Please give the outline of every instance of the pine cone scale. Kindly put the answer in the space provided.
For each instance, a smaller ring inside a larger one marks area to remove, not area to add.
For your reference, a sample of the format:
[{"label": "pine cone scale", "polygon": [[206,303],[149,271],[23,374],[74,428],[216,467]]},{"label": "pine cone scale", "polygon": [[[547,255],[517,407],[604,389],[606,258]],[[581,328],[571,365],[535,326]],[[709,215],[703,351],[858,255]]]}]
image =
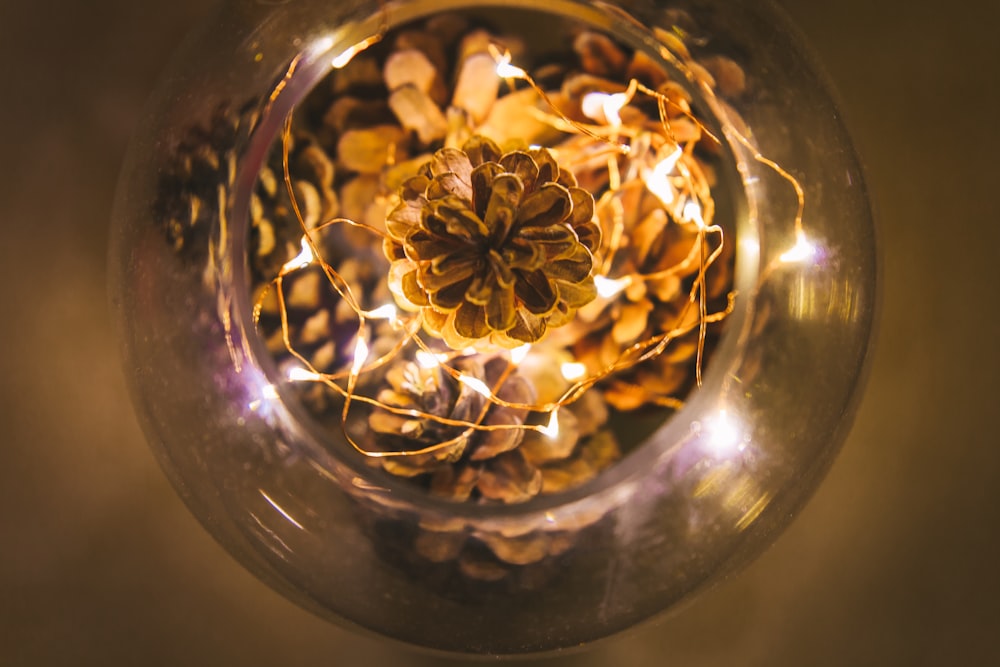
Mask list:
[{"label": "pine cone scale", "polygon": [[548,227],[554,222],[565,220],[570,215],[572,208],[572,202],[568,189],[557,183],[547,183],[540,188],[526,195],[521,201],[518,210],[516,224],[525,228],[530,228],[535,226]]}]

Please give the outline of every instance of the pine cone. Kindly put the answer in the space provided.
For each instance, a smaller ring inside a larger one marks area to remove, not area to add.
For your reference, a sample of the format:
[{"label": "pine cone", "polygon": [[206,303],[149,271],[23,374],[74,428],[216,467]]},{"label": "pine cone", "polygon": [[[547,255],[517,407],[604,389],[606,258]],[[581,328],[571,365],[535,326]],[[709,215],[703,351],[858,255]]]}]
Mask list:
[{"label": "pine cone", "polygon": [[[540,471],[528,463],[518,449],[524,437],[524,430],[516,428],[487,431],[445,424],[430,418],[402,416],[378,408],[370,414],[369,424],[374,435],[374,449],[381,451],[413,451],[451,441],[453,445],[428,454],[379,459],[387,472],[404,477],[422,478],[433,494],[461,501],[481,499],[510,503],[524,501],[539,493],[542,483]],[[486,409],[482,424],[519,426],[524,423],[528,411],[489,404],[485,397],[467,384],[456,380],[437,366],[425,368],[414,362],[402,361],[389,368],[386,378],[391,387],[380,392],[378,400],[387,405],[463,422],[477,423]],[[461,359],[455,366],[464,375],[494,387],[503,376],[508,361],[498,356],[483,362],[481,356]],[[514,371],[496,391],[498,397],[509,403],[531,404],[535,399],[531,385]]]},{"label": "pine cone", "polygon": [[234,146],[241,122],[254,123],[255,118],[247,107],[239,113],[223,105],[215,109],[205,124],[192,126],[186,129],[160,172],[155,210],[156,218],[162,222],[168,240],[176,252],[197,261],[202,261],[207,257],[210,228],[218,212],[221,188],[227,189],[231,186],[235,168]]},{"label": "pine cone", "polygon": [[571,173],[561,169],[549,151],[544,148],[503,154],[494,142],[482,137],[473,137],[460,149],[441,148],[416,176],[406,181],[401,189],[401,202],[390,214],[386,223],[389,236],[383,249],[391,261],[390,286],[402,307],[422,312],[425,328],[444,339],[449,346],[460,350],[484,339],[509,348],[539,340],[549,328],[566,324],[577,309],[594,299],[593,255],[600,243],[600,229],[593,219],[594,197],[577,186]]},{"label": "pine cone", "polygon": [[[301,226],[295,215],[283,177],[282,155],[283,147],[279,144],[274,149],[267,164],[261,170],[251,200],[251,235],[254,253],[250,258],[255,280],[269,281],[277,275],[283,265],[300,251]],[[289,169],[296,201],[307,229],[311,229],[338,214],[339,204],[337,195],[333,189],[334,166],[329,156],[312,138],[304,133],[294,133],[289,148]]]},{"label": "pine cone", "polygon": [[[235,177],[236,161],[235,151],[238,137],[256,124],[256,105],[249,101],[238,111],[224,105],[215,109],[205,125],[190,127],[174,149],[159,178],[156,212],[175,251],[197,261],[206,261],[208,248],[208,235]],[[301,228],[293,212],[282,175],[282,151],[279,145],[260,172],[250,203],[251,266],[255,286],[270,281],[285,262],[298,253]],[[311,138],[301,132],[293,136],[289,159],[293,188],[307,227],[311,227],[336,214],[337,197],[333,189],[334,167],[328,156]]]},{"label": "pine cone", "polygon": [[[650,275],[668,272],[655,279],[636,281],[611,299],[599,298],[580,310],[572,324],[559,331],[556,342],[567,346],[591,374],[596,374],[618,361],[624,351],[634,345],[671,331],[686,330],[690,332],[671,341],[664,353],[601,383],[610,404],[620,410],[633,410],[667,397],[684,395],[693,380],[698,331],[699,307],[689,304],[689,295],[700,268],[697,230],[694,223],[677,223],[652,193],[639,190],[628,193],[624,200],[626,213],[623,219],[627,241],[616,253],[612,275]],[[708,312],[724,310],[732,279],[732,245],[726,245],[705,276]],[[714,329],[708,342],[714,341]]]}]

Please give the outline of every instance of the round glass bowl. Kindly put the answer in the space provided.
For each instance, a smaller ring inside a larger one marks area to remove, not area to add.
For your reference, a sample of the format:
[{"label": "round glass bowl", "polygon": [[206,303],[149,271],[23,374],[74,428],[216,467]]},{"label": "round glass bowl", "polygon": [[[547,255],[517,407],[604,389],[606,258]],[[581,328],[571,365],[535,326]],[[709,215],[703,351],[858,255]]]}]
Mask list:
[{"label": "round glass bowl", "polygon": [[827,469],[848,429],[865,373],[876,303],[875,237],[863,175],[834,103],[788,22],[767,3],[728,0],[629,2],[443,0],[232,2],[194,33],[158,87],[125,164],[114,213],[111,289],[131,391],[151,447],[179,492],[215,538],[262,581],[326,618],[414,645],[457,653],[527,654],[580,645],[626,629],[675,605],[757,555],[795,515]]}]

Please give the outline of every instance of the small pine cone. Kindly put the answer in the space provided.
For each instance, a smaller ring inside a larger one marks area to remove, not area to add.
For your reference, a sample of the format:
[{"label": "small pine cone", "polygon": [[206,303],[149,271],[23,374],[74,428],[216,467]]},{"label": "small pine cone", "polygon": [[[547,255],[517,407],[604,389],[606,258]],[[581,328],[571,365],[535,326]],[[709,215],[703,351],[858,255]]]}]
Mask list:
[{"label": "small pine cone", "polygon": [[403,183],[400,203],[388,216],[385,253],[392,263],[389,275],[390,287],[402,307],[422,313],[424,327],[454,349],[463,349],[485,340],[508,348],[537,341],[551,328],[567,323],[577,309],[594,299],[593,256],[600,244],[600,227],[594,222],[594,197],[577,186],[572,174],[561,168],[546,148],[502,154],[496,143],[482,137],[472,137],[461,149],[441,148],[416,176]]},{"label": "small pine cone", "polygon": [[187,128],[160,171],[155,209],[156,218],[161,220],[167,237],[176,252],[199,261],[207,257],[209,233],[218,214],[221,194],[231,186],[235,171],[234,147],[241,124],[254,124],[255,118],[248,107],[239,112],[223,105],[215,109],[206,123]]},{"label": "small pine cone", "polygon": [[[285,263],[299,252],[302,227],[296,215],[283,178],[283,147],[279,144],[272,152],[269,162],[261,170],[251,199],[251,238],[254,250],[251,260],[255,280],[263,282],[273,279]],[[296,134],[291,137],[289,149],[289,170],[296,202],[306,228],[311,229],[338,214],[339,204],[337,195],[333,188],[334,178],[334,164],[325,151],[311,138],[304,134]]]},{"label": "small pine cone", "polygon": [[535,432],[527,433],[520,449],[528,461],[540,469],[543,481],[541,495],[561,492],[583,484],[620,459],[621,453],[617,440],[611,430],[606,428],[609,412],[601,392],[594,388],[584,393],[580,399],[560,409],[557,415],[558,433],[553,437]]},{"label": "small pine cone", "polygon": [[[385,470],[395,475],[419,479],[426,483],[433,494],[460,501],[487,500],[511,503],[525,501],[541,490],[541,473],[517,451],[526,432],[518,427],[523,423],[528,411],[493,404],[467,383],[457,381],[439,366],[425,368],[415,362],[401,361],[391,367],[385,376],[390,386],[379,393],[378,400],[387,406],[416,411],[428,416],[401,415],[377,408],[368,416],[374,448],[378,451],[416,451],[443,443],[452,443],[447,447],[424,454],[379,459]],[[499,356],[484,361],[480,356],[457,361],[456,367],[464,376],[477,380],[492,388],[500,399],[509,403],[530,404],[536,399],[530,384],[514,371],[504,378],[507,361]],[[465,423],[514,427],[494,430],[476,430],[464,425],[445,424],[429,416]]]},{"label": "small pine cone", "polygon": [[[285,375],[291,368],[301,368],[303,358],[318,372],[331,374],[348,372],[354,361],[359,318],[349,303],[338,294],[321,266],[316,263],[285,275],[282,280],[284,311],[282,315],[276,284],[257,285],[253,301],[259,308],[258,329],[274,359]],[[368,310],[377,308],[391,298],[379,272],[365,262],[350,258],[338,263],[335,268],[341,278],[352,286],[352,291],[361,308]],[[334,419],[339,426],[341,398],[321,382],[300,382],[294,384],[314,416],[323,419]],[[388,320],[369,320],[369,346],[373,359],[389,353],[398,339],[399,334]],[[358,381],[365,385],[382,380],[380,371],[375,369],[364,373]],[[287,326],[287,347],[281,321]]]},{"label": "small pine cone", "polygon": [[[205,124],[190,127],[175,147],[160,175],[155,210],[175,251],[201,261],[207,256],[209,234],[235,178],[236,164],[235,150],[240,137],[256,124],[255,104],[249,103],[237,111],[225,105],[218,107]],[[258,176],[250,202],[250,261],[255,285],[266,282],[276,276],[280,267],[299,251],[300,225],[294,214],[282,176],[282,151],[279,145]],[[333,164],[325,153],[314,141],[303,134],[293,136],[289,159],[293,189],[307,228],[335,215],[337,198],[333,188]]]}]

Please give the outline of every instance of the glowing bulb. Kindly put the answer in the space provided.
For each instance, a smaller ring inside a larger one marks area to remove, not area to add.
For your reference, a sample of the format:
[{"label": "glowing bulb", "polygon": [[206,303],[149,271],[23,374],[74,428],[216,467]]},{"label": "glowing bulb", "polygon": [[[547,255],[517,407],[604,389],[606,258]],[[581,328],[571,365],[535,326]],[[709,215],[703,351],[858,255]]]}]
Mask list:
[{"label": "glowing bulb", "polygon": [[801,231],[797,233],[797,240],[794,246],[780,256],[780,260],[785,263],[789,263],[806,262],[812,259],[816,253],[816,247],[805,238],[804,234]]},{"label": "glowing bulb", "polygon": [[717,413],[705,420],[704,425],[707,438],[706,442],[709,449],[715,456],[722,458],[735,455],[745,450],[748,439],[743,433],[738,422],[731,417],[724,408]]},{"label": "glowing bulb", "polygon": [[463,384],[464,384],[478,393],[488,398],[492,397],[492,393],[489,387],[480,379],[467,375],[461,374],[458,379]]},{"label": "glowing bulb", "polygon": [[547,425],[538,427],[538,430],[545,436],[553,439],[557,438],[559,434],[558,415],[558,410],[553,410],[550,414],[550,418]]},{"label": "glowing bulb", "polygon": [[307,238],[303,237],[301,240],[301,252],[294,258],[290,260],[282,266],[282,271],[287,272],[294,271],[305,267],[312,263],[316,258],[314,254]]},{"label": "glowing bulb", "polygon": [[438,356],[423,350],[418,350],[415,355],[416,362],[421,368],[430,369],[437,367],[439,364]]},{"label": "glowing bulb", "polygon": [[266,384],[261,387],[261,397],[250,401],[247,406],[250,411],[256,412],[265,406],[265,401],[269,403],[279,398],[276,386],[272,384]]},{"label": "glowing bulb", "polygon": [[370,46],[369,40],[365,40],[364,42],[352,46],[346,49],[338,55],[333,58],[331,63],[333,68],[340,69],[349,64],[356,55]]},{"label": "glowing bulb", "polygon": [[369,347],[364,337],[358,336],[352,369],[352,373],[355,374],[359,373],[367,359],[369,352]]},{"label": "glowing bulb", "polygon": [[318,39],[313,43],[311,51],[315,54],[322,54],[333,48],[334,44],[334,39],[328,35]]},{"label": "glowing bulb", "polygon": [[667,156],[658,162],[652,170],[645,172],[644,179],[647,189],[660,199],[665,206],[672,204],[675,199],[675,189],[668,180],[683,152],[679,145]]},{"label": "glowing bulb", "polygon": [[695,199],[689,199],[684,205],[682,213],[682,220],[689,222],[695,222],[699,228],[703,228],[706,226],[702,216],[702,210],[700,205]]},{"label": "glowing bulb", "polygon": [[524,360],[531,348],[531,344],[526,344],[511,350],[510,353],[510,360],[515,364],[520,364]]},{"label": "glowing bulb", "polygon": [[516,78],[528,78],[524,70],[518,67],[511,65],[511,56],[508,50],[501,53],[495,45],[491,44],[488,49],[490,53],[496,61],[496,71],[498,76],[505,79]]},{"label": "glowing bulb", "polygon": [[760,249],[759,241],[757,239],[749,238],[740,238],[739,244],[744,253],[755,260],[759,257]]},{"label": "glowing bulb", "polygon": [[624,93],[609,94],[600,92],[592,92],[585,95],[581,102],[582,110],[585,115],[596,121],[605,120],[610,126],[617,127],[621,125],[620,111],[627,104],[628,96]]},{"label": "glowing bulb", "polygon": [[626,289],[632,282],[631,276],[626,276],[616,279],[610,279],[604,276],[596,275],[594,277],[595,286],[599,295],[604,298],[612,298],[616,296]]},{"label": "glowing bulb", "polygon": [[301,382],[316,381],[323,377],[319,374],[301,367],[296,366],[289,369],[287,375],[289,380],[294,382],[303,381]]},{"label": "glowing bulb", "polygon": [[511,65],[509,62],[499,62],[496,69],[498,75],[502,78],[526,78],[526,74],[524,70],[516,66]]},{"label": "glowing bulb", "polygon": [[587,371],[586,367],[583,363],[575,362],[566,362],[561,365],[561,373],[565,379],[572,382],[580,379],[585,376]]},{"label": "glowing bulb", "polygon": [[396,307],[391,304],[386,304],[371,311],[366,312],[365,316],[372,319],[384,319],[392,321],[396,320],[398,312]]}]

